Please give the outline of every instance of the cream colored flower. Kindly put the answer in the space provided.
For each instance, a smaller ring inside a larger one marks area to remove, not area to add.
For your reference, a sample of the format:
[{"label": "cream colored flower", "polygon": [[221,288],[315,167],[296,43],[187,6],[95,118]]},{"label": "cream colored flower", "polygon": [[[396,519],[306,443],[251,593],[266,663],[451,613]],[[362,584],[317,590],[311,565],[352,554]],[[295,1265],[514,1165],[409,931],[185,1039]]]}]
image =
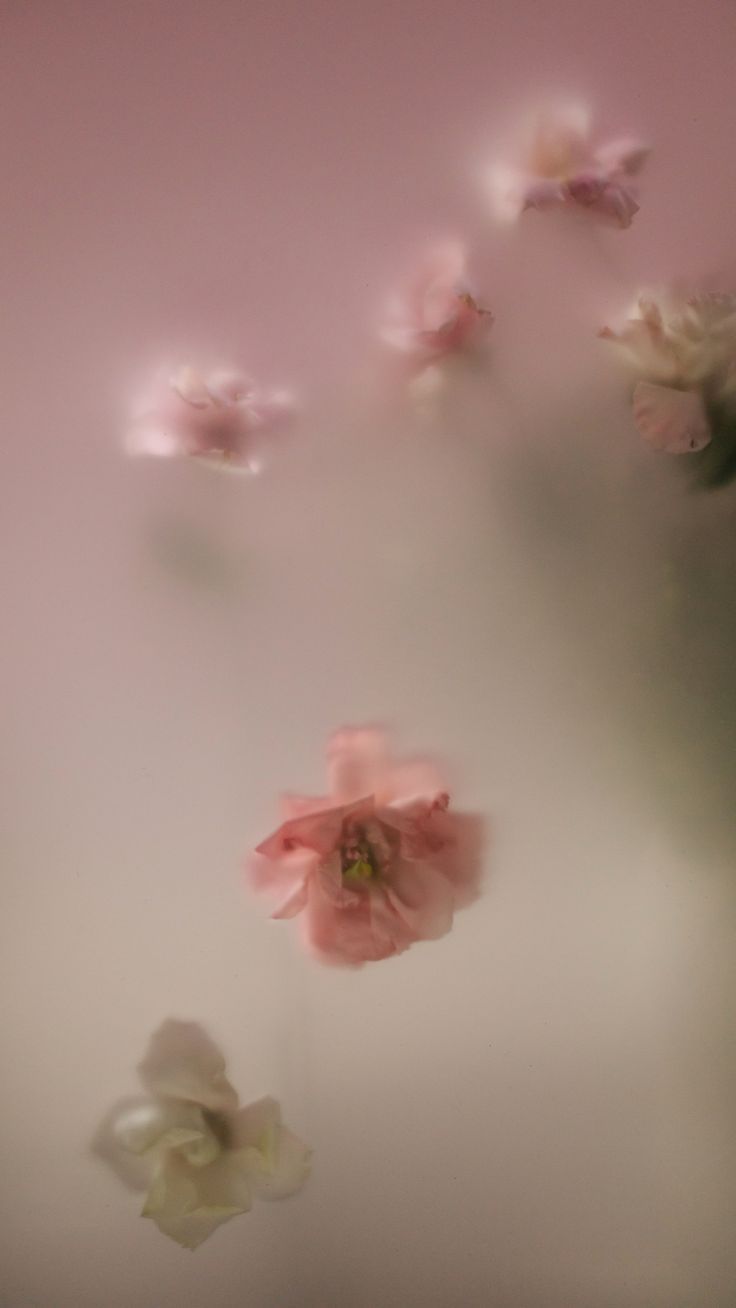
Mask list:
[{"label": "cream colored flower", "polygon": [[168,1020],[155,1032],[138,1073],[150,1097],[120,1104],[104,1122],[95,1147],[131,1187],[148,1190],[141,1215],[152,1218],[161,1231],[183,1246],[194,1250],[223,1222],[250,1209],[253,1196],[269,1199],[285,1198],[300,1188],[309,1174],[311,1150],[282,1124],[279,1104],[269,1097],[240,1109],[237,1094],[226,1076],[223,1056],[204,1031],[197,1024]]},{"label": "cream colored flower", "polygon": [[628,320],[618,332],[606,327],[599,335],[613,343],[636,378],[632,407],[637,428],[646,441],[658,450],[674,454],[697,453],[710,443],[714,434],[712,417],[714,409],[731,409],[736,401],[736,297],[731,295],[679,295],[674,292],[640,295]]}]

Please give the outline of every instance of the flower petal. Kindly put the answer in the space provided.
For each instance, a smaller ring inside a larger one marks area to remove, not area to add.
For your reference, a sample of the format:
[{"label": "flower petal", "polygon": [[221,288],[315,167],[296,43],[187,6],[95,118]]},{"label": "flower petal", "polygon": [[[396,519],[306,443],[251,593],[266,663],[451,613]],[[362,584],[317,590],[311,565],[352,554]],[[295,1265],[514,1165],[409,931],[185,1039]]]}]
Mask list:
[{"label": "flower petal", "polygon": [[590,114],[586,107],[579,104],[570,104],[547,109],[534,117],[531,124],[529,144],[527,148],[527,164],[529,171],[541,177],[557,178],[567,175],[584,162],[588,149],[587,143],[590,131]]},{"label": "flower petal", "polygon": [[416,939],[384,894],[374,888],[362,887],[340,901],[326,893],[320,877],[310,881],[308,902],[305,918],[305,942],[318,961],[332,965],[353,967],[387,958],[408,948]]},{"label": "flower petal", "polygon": [[285,390],[280,390],[256,396],[248,405],[250,421],[254,428],[261,432],[282,430],[293,421],[296,410],[296,401],[293,394]]},{"label": "flower petal", "polygon": [[218,402],[224,404],[240,404],[254,393],[254,385],[252,379],[238,371],[227,369],[219,369],[208,375],[206,382],[206,390],[209,396]]},{"label": "flower petal", "polygon": [[197,407],[205,408],[211,405],[212,399],[207,385],[203,376],[194,368],[190,366],[182,366],[171,379],[170,385],[177,395],[188,404]]},{"label": "flower petal", "polygon": [[595,160],[603,170],[610,175],[621,174],[633,176],[639,172],[651,150],[650,146],[635,138],[619,138],[595,150]]},{"label": "flower petal", "polygon": [[334,733],[328,743],[327,751],[329,788],[335,799],[344,804],[373,794],[380,790],[388,774],[389,762],[387,739],[384,731],[377,728],[345,728]]},{"label": "flower petal", "polygon": [[280,1106],[274,1098],[268,1097],[248,1106],[237,1114],[235,1131],[236,1137],[241,1146],[239,1153],[244,1159],[254,1191],[259,1197],[270,1200],[285,1198],[299,1190],[309,1175],[312,1151],[303,1141],[282,1124]]},{"label": "flower petal", "polygon": [[566,197],[565,187],[561,181],[553,179],[538,179],[534,178],[527,180],[521,193],[520,202],[520,210],[534,209],[543,210],[564,204]]},{"label": "flower petal", "polygon": [[149,414],[132,423],[125,436],[125,448],[127,453],[134,457],[141,456],[168,458],[180,456],[188,453],[188,444],[182,432],[156,414]]},{"label": "flower petal", "polygon": [[680,390],[643,381],[635,387],[632,404],[635,423],[642,436],[655,450],[672,454],[685,454],[699,452],[711,441],[711,432],[703,400],[699,392]]},{"label": "flower petal", "polygon": [[225,1075],[225,1061],[219,1050],[198,1024],[170,1019],[163,1023],[151,1039],[147,1053],[138,1070],[144,1085],[154,1095],[190,1101],[214,1110],[225,1110],[237,1107],[237,1094]]},{"label": "flower petal", "polygon": [[235,1155],[224,1155],[209,1167],[193,1168],[176,1153],[166,1153],[157,1169],[141,1214],[155,1221],[161,1231],[183,1246],[193,1250],[212,1234],[217,1227],[232,1217],[248,1211],[251,1205],[251,1191],[248,1176],[242,1160]]},{"label": "flower petal", "polygon": [[94,1155],[112,1169],[124,1186],[133,1191],[146,1190],[150,1182],[151,1170],[151,1157],[131,1152],[121,1144],[118,1123],[130,1115],[150,1109],[152,1101],[142,1096],[129,1096],[116,1102],[102,1120],[92,1141],[91,1148]]},{"label": "flower petal", "polygon": [[427,940],[440,938],[450,930],[453,922],[454,899],[451,885],[441,873],[429,863],[404,860],[398,860],[392,865],[390,879],[386,887],[386,894],[390,902],[417,940]]}]

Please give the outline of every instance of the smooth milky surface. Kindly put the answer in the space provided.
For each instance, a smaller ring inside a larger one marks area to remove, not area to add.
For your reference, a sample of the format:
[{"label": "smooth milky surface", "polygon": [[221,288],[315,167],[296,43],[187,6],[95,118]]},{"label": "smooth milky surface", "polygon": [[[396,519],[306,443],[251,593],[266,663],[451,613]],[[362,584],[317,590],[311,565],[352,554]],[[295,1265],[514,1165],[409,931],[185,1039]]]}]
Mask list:
[{"label": "smooth milky surface", "polygon": [[[645,286],[682,275],[734,283],[736,13],[730,1],[477,0],[248,0],[29,0],[2,7],[2,536],[3,1058],[0,1301],[4,1308],[203,1308],[729,1308],[736,1296],[733,1098],[734,493],[691,495],[679,464],[647,449],[634,429],[625,378],[597,332]],[[389,725],[399,750],[435,753],[448,767],[453,804],[487,813],[492,828],[484,893],[444,938],[356,972],[321,968],[300,950],[294,923],[272,922],[240,876],[244,854],[278,824],[278,792],[320,793],[325,736],[336,726],[375,721]],[[138,1200],[89,1155],[89,1140],[110,1103],[136,1089],[134,1066],[149,1034],[167,1015],[202,1022],[221,1046],[245,1102],[272,1093],[316,1156],[304,1193],[229,1223],[192,1257],[138,1218]],[[602,139],[635,133],[653,144],[631,230],[601,230],[566,214],[527,212],[515,227],[496,228],[481,174],[526,106],[548,96],[589,100]],[[154,367],[222,363],[298,392],[304,414],[255,479],[228,478],[193,463],[126,459],[122,444],[132,398]],[[386,301],[425,239],[467,238],[473,290],[494,315],[489,367],[462,370],[413,412],[375,343]]]}]

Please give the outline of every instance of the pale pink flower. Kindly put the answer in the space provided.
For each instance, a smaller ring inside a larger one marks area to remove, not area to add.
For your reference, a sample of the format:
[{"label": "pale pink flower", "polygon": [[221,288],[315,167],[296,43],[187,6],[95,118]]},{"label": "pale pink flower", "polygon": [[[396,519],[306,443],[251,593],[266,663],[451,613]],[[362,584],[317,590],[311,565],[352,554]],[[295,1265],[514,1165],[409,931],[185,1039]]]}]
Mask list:
[{"label": "pale pink flower", "polygon": [[424,761],[395,762],[389,754],[385,733],[373,728],[339,730],[328,745],[329,796],[317,799],[290,796],[283,800],[284,824],[258,847],[248,866],[253,885],[279,899],[273,917],[288,918],[302,913],[307,946],[322,962],[353,966],[399,954],[418,941],[438,938],[450,930],[455,909],[473,901],[478,889],[483,827],[476,817],[449,812],[449,797],[434,766]]},{"label": "pale pink flower", "polygon": [[634,179],[648,153],[648,147],[635,139],[623,138],[598,146],[591,143],[588,113],[579,106],[537,114],[532,120],[517,149],[515,162],[496,165],[489,174],[490,189],[497,215],[504,220],[515,220],[526,209],[566,208],[587,213],[601,222],[621,228],[628,228],[639,207]]},{"label": "pale pink flower", "polygon": [[465,349],[478,341],[492,325],[493,317],[489,310],[480,307],[468,287],[466,280],[466,254],[459,242],[447,242],[433,248],[421,259],[407,283],[391,300],[386,321],[381,331],[382,339],[416,366],[423,367],[448,355]]},{"label": "pale pink flower", "polygon": [[606,326],[599,334],[615,346],[636,379],[632,403],[634,419],[640,434],[657,450],[675,454],[697,453],[713,439],[709,411],[712,405],[733,407],[736,396],[736,296],[705,294],[688,296],[672,291],[640,296],[631,315],[618,332]]},{"label": "pale pink flower", "polygon": [[288,422],[293,414],[293,400],[288,393],[281,391],[261,392],[250,379],[234,371],[219,370],[204,374],[190,367],[182,367],[175,376],[155,385],[152,396],[128,429],[126,444],[129,453],[163,458],[190,457],[227,470],[257,472],[261,465],[262,439]]},{"label": "pale pink flower", "polygon": [[141,1216],[152,1218],[162,1233],[193,1250],[222,1223],[249,1210],[254,1196],[266,1199],[283,1199],[299,1190],[309,1174],[311,1150],[282,1123],[279,1104],[269,1097],[240,1108],[236,1091],[227,1079],[223,1056],[201,1027],[193,1023],[168,1020],[154,1033],[138,1073],[148,1095],[119,1102],[106,1117],[95,1140],[95,1151],[109,1163],[128,1188],[147,1191]]}]

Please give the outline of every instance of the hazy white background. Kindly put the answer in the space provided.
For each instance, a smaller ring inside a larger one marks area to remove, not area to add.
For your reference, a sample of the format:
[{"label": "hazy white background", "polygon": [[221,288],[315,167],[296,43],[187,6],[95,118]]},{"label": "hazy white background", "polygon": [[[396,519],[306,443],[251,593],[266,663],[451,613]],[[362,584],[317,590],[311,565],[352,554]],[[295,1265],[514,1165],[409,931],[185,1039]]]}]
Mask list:
[{"label": "hazy white background", "polygon": [[[728,0],[496,0],[345,0],[5,0],[0,9],[2,160],[2,552],[3,1063],[2,1308],[389,1308],[729,1308],[736,1298],[733,1004],[734,496],[690,497],[672,465],[649,457],[632,431],[622,380],[594,333],[644,281],[733,270],[736,7]],[[318,970],[240,884],[242,853],[275,825],[279,789],[319,790],[323,739],[332,726],[377,718],[395,726],[399,745],[447,757],[459,806],[487,810],[493,830],[484,897],[444,940],[356,974]],[[135,1087],[134,1068],[151,1031],[165,1015],[202,1020],[222,1044],[243,1097],[277,1093],[290,1124],[316,1147],[313,1179],[299,1198],[231,1222],[192,1257],[137,1217],[138,1201],[88,1155],[88,1142],[110,1102]],[[547,92],[591,99],[602,131],[640,131],[656,146],[631,232],[596,232],[532,214],[514,234],[494,230],[475,179],[478,165],[525,102]],[[241,361],[265,380],[301,388],[307,416],[261,480],[241,483],[192,467],[126,463],[119,450],[129,393],[152,365],[201,353]],[[477,286],[497,316],[491,371],[460,378],[434,425],[403,419],[378,385],[372,334],[376,306],[421,237],[458,231],[472,242]]]}]

